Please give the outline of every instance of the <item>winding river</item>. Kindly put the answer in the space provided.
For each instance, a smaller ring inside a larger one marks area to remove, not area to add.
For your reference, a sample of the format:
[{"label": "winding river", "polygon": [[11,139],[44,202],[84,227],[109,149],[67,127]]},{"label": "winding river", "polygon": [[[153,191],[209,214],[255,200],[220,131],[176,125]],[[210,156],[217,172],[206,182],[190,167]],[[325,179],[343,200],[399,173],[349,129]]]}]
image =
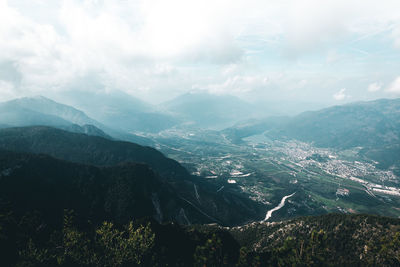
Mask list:
[{"label": "winding river", "polygon": [[272,215],[273,212],[278,210],[282,208],[285,204],[286,199],[291,197],[296,193],[292,193],[291,195],[284,196],[279,204],[279,205],[272,209],[268,211],[264,220],[262,221],[264,222],[268,220]]}]

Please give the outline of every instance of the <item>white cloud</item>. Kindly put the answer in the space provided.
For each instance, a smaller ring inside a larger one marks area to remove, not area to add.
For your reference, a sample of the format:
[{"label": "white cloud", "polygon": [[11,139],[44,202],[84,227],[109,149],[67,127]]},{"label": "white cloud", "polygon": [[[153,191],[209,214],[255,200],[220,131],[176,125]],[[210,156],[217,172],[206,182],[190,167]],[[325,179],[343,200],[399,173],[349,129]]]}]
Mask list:
[{"label": "white cloud", "polygon": [[400,20],[400,2],[396,0],[382,0],[378,6],[375,0],[326,0],[322,5],[320,0],[299,0],[277,1],[247,0],[240,9],[240,15],[236,15],[236,20],[242,20],[247,21],[238,27],[249,36],[253,36],[263,44],[273,43],[282,48],[284,53],[290,56],[299,57],[305,54],[313,54],[322,50],[329,51],[333,46],[346,44],[383,32],[390,32],[394,25],[399,24]]},{"label": "white cloud", "polygon": [[143,2],[144,27],[138,32],[141,34],[146,46],[154,54],[162,57],[181,56],[187,59],[214,61],[223,63],[237,60],[241,55],[242,51],[235,43],[234,37],[229,28],[228,23],[229,17],[226,13],[230,10],[229,6],[230,2],[226,0],[218,1],[170,0],[172,1],[151,0]]},{"label": "white cloud", "polygon": [[93,73],[105,84],[117,86],[124,90],[135,88],[151,87],[154,83],[152,74],[170,75],[175,66],[181,64],[224,64],[238,61],[242,56],[242,50],[236,43],[225,22],[224,7],[227,1],[222,1],[217,4],[206,2],[173,0],[168,2],[156,0],[146,1],[118,1],[114,2],[102,1],[64,1],[58,6],[52,6],[42,17],[56,14],[54,21],[42,20],[29,13],[30,4],[21,2],[14,8],[8,1],[0,0],[0,62],[12,61],[22,75],[23,86],[39,91],[66,87],[75,80]]},{"label": "white cloud", "polygon": [[398,95],[399,93],[400,95],[400,76],[396,78],[389,86],[386,90],[386,92],[387,92]]},{"label": "white cloud", "polygon": [[[138,96],[158,97],[171,95],[171,91],[188,90],[195,84],[200,88],[208,88],[217,92],[245,92],[257,90],[267,84],[265,77],[269,77],[268,84],[274,83],[271,73],[284,71],[298,81],[307,80],[307,86],[289,81],[276,86],[285,90],[307,87],[314,82],[310,78],[323,68],[312,69],[313,75],[302,77],[290,74],[301,69],[294,64],[286,71],[286,66],[274,66],[278,60],[282,61],[282,54],[297,58],[322,51],[337,51],[321,55],[332,65],[344,64],[337,44],[345,46],[350,41],[354,43],[372,34],[384,32],[396,46],[400,48],[400,2],[396,0],[382,0],[378,6],[375,0],[325,0],[323,6],[319,0],[298,0],[276,1],[254,0],[202,0],[174,0],[96,1],[90,0],[38,1],[18,0],[12,1],[0,0],[0,62],[11,62],[21,76],[20,92],[44,93],[50,90],[69,90],[71,85],[88,76],[95,77],[100,85],[92,90],[117,88]],[[329,89],[345,86],[333,84]],[[263,54],[268,47],[270,54]],[[253,71],[242,71],[249,68]],[[325,96],[330,94],[327,89]]]},{"label": "white cloud", "polygon": [[350,18],[349,5],[339,1],[325,1],[323,5],[313,0],[308,0],[304,1],[295,1],[289,8],[290,16],[287,20],[286,30],[286,34],[288,41],[289,52],[297,54],[312,52],[322,46],[340,41],[348,32],[349,30],[347,26]]},{"label": "white cloud", "polygon": [[339,100],[337,101],[343,100],[349,96],[345,94],[346,89],[344,88],[342,88],[342,89],[333,95],[333,97],[335,100]]},{"label": "white cloud", "polygon": [[380,83],[374,82],[376,83],[373,83],[369,84],[367,91],[368,89],[368,92],[376,92],[380,90],[382,86],[382,84]]}]

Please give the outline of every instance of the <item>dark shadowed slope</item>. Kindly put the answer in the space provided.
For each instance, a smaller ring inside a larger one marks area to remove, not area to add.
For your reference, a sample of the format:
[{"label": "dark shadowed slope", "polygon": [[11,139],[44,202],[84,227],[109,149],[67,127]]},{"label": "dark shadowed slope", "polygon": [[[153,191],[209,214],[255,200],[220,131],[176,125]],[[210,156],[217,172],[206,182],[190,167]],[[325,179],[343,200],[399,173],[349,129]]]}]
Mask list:
[{"label": "dark shadowed slope", "polygon": [[[224,192],[217,192],[218,188],[198,177],[193,177],[177,162],[166,157],[158,151],[149,147],[144,147],[133,143],[109,140],[104,138],[73,133],[48,127],[25,127],[21,128],[9,128],[0,130],[0,148],[17,152],[40,153],[47,154],[57,158],[69,161],[100,166],[110,166],[126,162],[145,163],[165,180],[174,190],[179,195],[180,199],[199,213],[208,218],[209,222],[218,222],[222,224],[236,224],[255,219],[259,219],[263,216],[265,208],[251,200],[247,196],[235,191],[224,190]],[[188,209],[183,209],[181,215],[187,218],[187,223],[192,223],[197,221],[196,217],[192,218]]]},{"label": "dark shadowed slope", "polygon": [[144,217],[152,217],[159,221],[176,221],[186,225],[187,221],[186,215],[192,222],[202,223],[213,222],[213,221],[181,198],[179,194],[167,182],[156,175],[148,166],[143,164],[129,163],[108,167],[98,167],[58,160],[46,155],[40,155],[0,151],[0,205],[6,203],[12,213],[19,219],[30,214],[36,214],[48,228],[60,224],[65,209],[74,210],[79,220],[82,224],[92,223],[96,225],[105,220],[110,220],[117,223],[126,223],[131,220]]},{"label": "dark shadowed slope", "polygon": [[167,158],[155,149],[138,145],[133,143],[121,141],[113,141],[105,138],[69,132],[55,128],[36,126],[38,127],[5,128],[0,130],[0,147],[8,150],[33,153],[41,153],[50,155],[54,157],[74,162],[104,166],[108,166],[131,161],[131,162],[146,163],[163,176],[170,176],[183,177],[187,176],[186,170],[175,161]]}]

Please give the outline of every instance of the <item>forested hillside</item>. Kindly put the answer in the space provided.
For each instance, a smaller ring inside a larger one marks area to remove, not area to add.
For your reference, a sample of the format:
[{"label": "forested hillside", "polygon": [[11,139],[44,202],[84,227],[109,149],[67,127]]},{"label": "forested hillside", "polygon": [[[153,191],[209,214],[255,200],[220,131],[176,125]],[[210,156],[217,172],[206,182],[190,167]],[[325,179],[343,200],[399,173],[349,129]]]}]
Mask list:
[{"label": "forested hillside", "polygon": [[[239,192],[227,190],[223,192],[217,192],[217,185],[212,184],[199,177],[192,176],[177,162],[166,157],[155,149],[127,142],[115,141],[104,138],[74,133],[47,127],[26,127],[19,128],[0,129],[0,148],[17,152],[40,154],[46,154],[62,160],[88,165],[93,165],[99,167],[107,167],[112,170],[112,166],[120,164],[142,163],[159,177],[154,185],[167,187],[179,200],[179,213],[173,216],[182,218],[181,223],[201,223],[217,222],[223,225],[233,225],[247,222],[256,219],[261,219],[266,209]],[[141,193],[150,199],[154,198],[151,191],[146,191]],[[43,171],[51,167],[48,162],[41,162]],[[53,178],[44,173],[45,180]],[[153,206],[157,206],[157,201],[153,200]],[[163,200],[163,204],[170,203]],[[73,172],[70,177],[75,177]],[[147,179],[144,174],[143,179]],[[45,161],[47,159],[39,159]]]}]

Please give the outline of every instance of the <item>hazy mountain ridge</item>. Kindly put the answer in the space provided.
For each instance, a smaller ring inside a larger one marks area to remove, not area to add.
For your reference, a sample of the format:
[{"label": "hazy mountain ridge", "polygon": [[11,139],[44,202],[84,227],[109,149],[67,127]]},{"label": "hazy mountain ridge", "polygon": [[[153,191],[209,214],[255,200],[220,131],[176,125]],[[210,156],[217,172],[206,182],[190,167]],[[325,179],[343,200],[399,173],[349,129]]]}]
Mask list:
[{"label": "hazy mountain ridge", "polygon": [[181,117],[183,120],[196,125],[199,127],[212,128],[216,128],[220,129],[240,120],[246,118],[250,117],[255,114],[254,108],[248,103],[236,97],[228,95],[215,95],[207,93],[186,93],[162,104],[161,107]]},{"label": "hazy mountain ridge", "polygon": [[70,103],[71,102],[85,112],[115,130],[132,133],[133,132],[148,132],[155,133],[178,124],[179,122],[175,117],[165,112],[160,112],[156,106],[154,106],[128,94],[117,91],[111,94],[100,92],[91,94],[82,92],[82,96],[78,98],[71,97]]},{"label": "hazy mountain ridge", "polygon": [[0,103],[0,114],[1,112],[0,123],[11,126],[30,126],[35,125],[58,126],[68,126],[72,124],[72,123],[57,116],[53,115],[46,114],[32,110],[22,107],[20,107],[11,102]]},{"label": "hazy mountain ridge", "polygon": [[[303,141],[308,141],[315,142],[316,145],[330,147],[334,146],[344,148],[351,146],[364,145],[373,145],[379,141],[366,139],[357,143],[356,137],[350,136],[350,142],[347,138],[343,138],[339,144],[331,141],[334,136],[338,142],[343,136],[351,133],[364,131],[371,134],[371,136],[366,136],[372,139],[373,130],[378,130],[380,135],[377,137],[382,137],[383,141],[388,143],[398,140],[398,130],[400,123],[400,99],[381,99],[379,100],[364,102],[357,102],[339,106],[335,106],[315,111],[307,111],[293,117],[286,116],[276,117],[267,117],[263,119],[257,119],[244,121],[237,124],[224,130],[224,132],[244,131],[237,136],[241,138],[268,131],[268,135],[278,137],[280,133],[282,137],[293,137],[302,138]],[[386,133],[387,139],[383,138]],[[393,136],[390,134],[393,130]]]},{"label": "hazy mountain ridge", "polygon": [[101,126],[101,124],[95,120],[89,117],[83,112],[70,106],[65,105],[54,101],[48,98],[41,96],[37,96],[35,97],[26,97],[12,100],[8,102],[11,105],[16,106],[41,113],[56,116],[61,118],[74,124],[81,125],[93,125],[97,127]]},{"label": "hazy mountain ridge", "polygon": [[280,134],[296,138],[300,140],[314,142],[316,146],[346,148],[360,146],[378,146],[396,143],[400,141],[400,106],[400,99],[382,99],[374,101],[353,103],[341,106],[336,106],[312,112],[305,112],[293,118],[283,126],[281,132],[271,133],[275,135]]},{"label": "hazy mountain ridge", "polygon": [[11,100],[6,102],[0,103],[0,123],[4,125],[4,127],[45,126],[55,127],[73,132],[84,133],[89,135],[100,136],[108,138],[113,138],[137,143],[145,145],[149,145],[154,144],[150,139],[114,129],[111,128],[89,117],[82,111],[70,106],[59,103],[42,96],[38,96],[34,97],[28,97]]}]

